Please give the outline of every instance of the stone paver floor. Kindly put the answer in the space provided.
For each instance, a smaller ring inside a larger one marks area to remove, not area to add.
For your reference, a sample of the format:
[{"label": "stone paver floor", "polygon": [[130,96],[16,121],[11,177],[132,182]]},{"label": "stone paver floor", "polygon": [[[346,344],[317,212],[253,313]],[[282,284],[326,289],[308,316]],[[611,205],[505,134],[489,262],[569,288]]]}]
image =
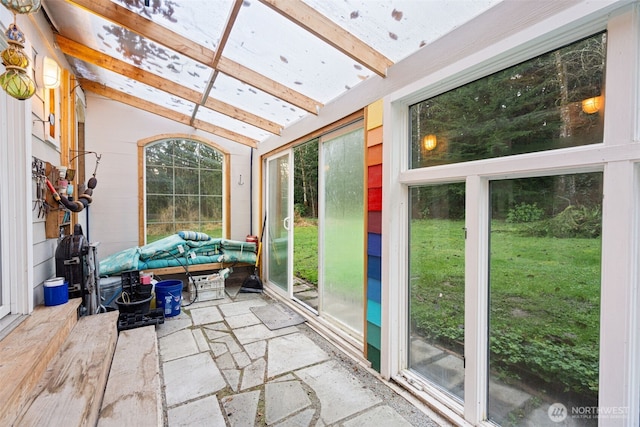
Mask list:
[{"label": "stone paver floor", "polygon": [[199,302],[183,308],[178,316],[170,317],[157,327],[163,383],[165,422],[169,427],[186,426],[311,426],[315,427],[332,426],[354,427],[359,426],[437,426],[424,412],[412,405],[360,365],[343,354],[304,324],[273,330],[268,329],[250,309],[262,305],[276,303],[267,296],[257,293],[240,293],[218,300]]}]

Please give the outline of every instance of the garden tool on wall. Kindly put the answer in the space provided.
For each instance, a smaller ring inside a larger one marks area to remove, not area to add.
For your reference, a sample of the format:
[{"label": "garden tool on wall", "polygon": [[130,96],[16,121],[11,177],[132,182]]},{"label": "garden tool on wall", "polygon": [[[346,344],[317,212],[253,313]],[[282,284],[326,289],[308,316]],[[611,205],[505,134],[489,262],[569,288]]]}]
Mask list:
[{"label": "garden tool on wall", "polygon": [[263,290],[263,284],[260,278],[258,269],[260,258],[261,253],[262,241],[266,224],[266,214],[265,216],[260,239],[258,242],[257,252],[256,257],[256,261],[253,274],[250,275],[244,280],[239,292],[254,293],[261,293]]}]

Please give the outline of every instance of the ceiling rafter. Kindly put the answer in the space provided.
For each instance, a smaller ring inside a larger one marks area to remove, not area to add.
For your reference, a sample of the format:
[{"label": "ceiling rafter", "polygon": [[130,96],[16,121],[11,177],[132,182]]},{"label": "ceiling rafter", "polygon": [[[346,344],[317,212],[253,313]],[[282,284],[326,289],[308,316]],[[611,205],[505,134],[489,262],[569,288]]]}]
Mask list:
[{"label": "ceiling rafter", "polygon": [[258,0],[262,3],[294,23],[308,31],[338,50],[382,77],[386,77],[387,68],[392,65],[392,61],[350,33],[334,23],[301,0]]},{"label": "ceiling rafter", "polygon": [[211,90],[219,73],[216,67],[222,52],[230,34],[237,16],[242,5],[243,0],[235,0],[235,2],[228,17],[218,44],[218,48],[210,65],[213,69],[205,89],[202,94],[200,104],[195,107],[191,117],[192,123],[195,119],[200,105],[203,105],[210,96]]},{"label": "ceiling rafter", "polygon": [[99,83],[84,79],[79,80],[82,87],[86,90],[131,106],[160,116],[211,133],[253,148],[257,148],[257,141],[248,137],[236,133],[216,126],[212,124],[198,120],[191,124],[191,116],[174,111],[170,109],[111,88],[109,88]]},{"label": "ceiling rafter", "polygon": [[[200,103],[202,96],[200,92],[178,84],[171,80],[162,77],[115,58],[76,42],[61,35],[57,34],[56,41],[62,52],[68,55],[143,83],[196,104]],[[209,97],[204,104],[207,108],[275,134],[279,134],[282,126],[226,103]]]},{"label": "ceiling rafter", "polygon": [[[211,66],[217,53],[189,39],[108,0],[65,0],[69,3],[80,7],[146,38],[169,48],[207,66]],[[221,72],[244,83],[254,87],[315,115],[323,105],[319,102],[260,74],[242,65],[228,59],[220,55],[217,69]]]}]

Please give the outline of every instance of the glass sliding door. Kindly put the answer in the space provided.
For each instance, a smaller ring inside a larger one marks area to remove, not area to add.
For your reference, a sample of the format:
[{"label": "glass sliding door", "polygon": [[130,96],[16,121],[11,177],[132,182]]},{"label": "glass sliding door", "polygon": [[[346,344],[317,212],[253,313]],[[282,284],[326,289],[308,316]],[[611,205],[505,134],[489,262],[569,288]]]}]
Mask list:
[{"label": "glass sliding door", "polygon": [[464,396],[464,338],[465,266],[464,262],[465,246],[465,183],[453,183],[410,188],[409,251],[409,368],[453,397],[462,400]]},{"label": "glass sliding door", "polygon": [[339,326],[362,338],[364,327],[364,212],[364,133],[361,122],[357,126],[345,128],[324,136],[321,140],[321,242],[321,315],[329,320],[337,322]]},{"label": "glass sliding door", "polygon": [[319,142],[317,138],[293,148],[294,169],[294,217],[293,248],[293,298],[317,314],[319,306],[318,287],[318,193],[318,157]]},{"label": "glass sliding door", "polygon": [[[594,408],[598,406],[601,254],[602,173],[582,174],[490,181],[491,220],[490,225],[488,415],[490,420],[503,425],[525,425],[535,419],[537,425],[559,425],[554,416],[570,415],[573,408]],[[579,425],[597,425],[597,417],[571,418]]]},{"label": "glass sliding door", "polygon": [[289,270],[290,235],[291,225],[290,206],[291,195],[290,187],[290,155],[288,151],[286,154],[267,160],[267,200],[266,209],[267,225],[266,236],[263,247],[267,256],[267,279],[275,285],[289,296],[290,268]]}]

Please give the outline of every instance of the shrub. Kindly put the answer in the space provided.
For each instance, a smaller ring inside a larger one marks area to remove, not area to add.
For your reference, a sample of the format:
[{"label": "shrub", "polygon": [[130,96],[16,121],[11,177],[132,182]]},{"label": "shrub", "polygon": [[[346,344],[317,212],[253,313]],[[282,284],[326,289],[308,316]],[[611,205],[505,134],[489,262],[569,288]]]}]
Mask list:
[{"label": "shrub", "polygon": [[530,204],[523,203],[519,204],[509,210],[506,221],[510,223],[527,223],[531,222],[538,221],[542,218],[544,214],[544,210],[542,208],[538,208],[536,203]]},{"label": "shrub", "polygon": [[578,238],[593,238],[601,236],[601,229],[602,215],[599,207],[590,208],[582,206],[578,207],[570,205],[562,212],[549,220],[548,228],[549,233],[552,237],[561,238],[577,237]]}]

